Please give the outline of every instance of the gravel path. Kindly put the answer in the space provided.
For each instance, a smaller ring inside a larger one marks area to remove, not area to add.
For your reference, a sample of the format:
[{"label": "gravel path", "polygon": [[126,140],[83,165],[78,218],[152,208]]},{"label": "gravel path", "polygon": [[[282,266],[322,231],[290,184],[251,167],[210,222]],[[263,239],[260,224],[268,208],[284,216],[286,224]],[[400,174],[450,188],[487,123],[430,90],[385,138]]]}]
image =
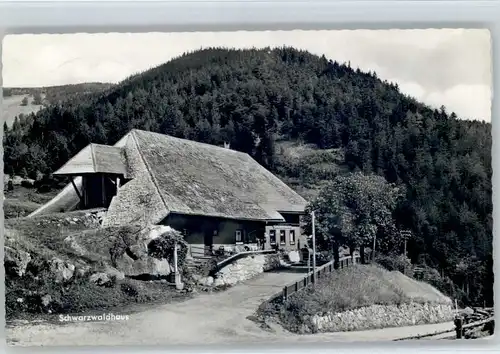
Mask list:
[{"label": "gravel path", "polygon": [[130,314],[128,321],[101,322],[76,322],[61,324],[23,324],[6,329],[9,345],[33,346],[62,345],[168,345],[183,344],[197,345],[204,344],[259,343],[277,343],[331,341],[358,341],[389,340],[424,333],[434,332],[443,329],[453,328],[453,323],[419,326],[393,328],[377,330],[307,335],[297,335],[286,332],[277,325],[274,332],[264,331],[255,323],[247,319],[263,301],[276,292],[284,285],[302,278],[304,274],[290,273],[266,273],[256,278],[220,293],[212,294],[203,294],[184,302],[159,306],[143,312]]}]

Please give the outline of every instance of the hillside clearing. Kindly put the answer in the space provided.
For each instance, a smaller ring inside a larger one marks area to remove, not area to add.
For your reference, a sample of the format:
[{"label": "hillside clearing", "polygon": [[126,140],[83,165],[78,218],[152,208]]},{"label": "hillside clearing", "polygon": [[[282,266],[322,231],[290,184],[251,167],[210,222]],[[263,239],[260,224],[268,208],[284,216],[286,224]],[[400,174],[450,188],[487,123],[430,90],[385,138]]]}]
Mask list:
[{"label": "hillside clearing", "polygon": [[[16,95],[3,98],[2,109],[2,113],[4,120],[7,124],[8,127],[11,127],[14,121],[15,117],[21,115],[19,114],[27,115],[38,112],[44,105],[33,105],[33,97],[25,94],[26,95]],[[24,106],[20,105],[22,101],[25,97],[28,98],[28,104]]]}]

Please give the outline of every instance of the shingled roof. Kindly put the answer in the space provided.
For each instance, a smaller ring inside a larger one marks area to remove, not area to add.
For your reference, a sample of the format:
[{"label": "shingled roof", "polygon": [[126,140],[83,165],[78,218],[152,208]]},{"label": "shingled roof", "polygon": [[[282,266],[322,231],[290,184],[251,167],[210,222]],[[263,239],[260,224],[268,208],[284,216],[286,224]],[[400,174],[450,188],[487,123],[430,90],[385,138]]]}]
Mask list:
[{"label": "shingled roof", "polygon": [[58,170],[52,174],[57,175],[80,175],[92,173],[105,173],[121,175],[125,176],[127,172],[127,168],[124,151],[119,147],[97,144],[89,144]]},{"label": "shingled roof", "polygon": [[284,221],[279,212],[304,212],[306,201],[279,179],[259,164],[247,154],[224,148],[160,134],[133,129],[132,134],[137,144],[138,149],[150,173],[154,183],[167,209],[173,213],[211,216],[238,219],[267,220]]}]

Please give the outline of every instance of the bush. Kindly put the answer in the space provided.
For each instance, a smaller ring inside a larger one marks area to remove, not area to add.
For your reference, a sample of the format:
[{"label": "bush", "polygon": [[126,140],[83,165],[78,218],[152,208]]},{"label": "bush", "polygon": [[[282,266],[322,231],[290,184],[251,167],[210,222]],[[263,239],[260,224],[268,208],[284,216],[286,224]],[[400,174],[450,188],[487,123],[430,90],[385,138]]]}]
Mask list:
[{"label": "bush", "polygon": [[412,264],[410,259],[402,255],[377,255],[374,261],[386,269],[390,271],[398,271],[412,278],[414,274],[414,268]]},{"label": "bush", "polygon": [[470,301],[466,293],[456,286],[454,282],[448,277],[442,277],[436,269],[424,265],[419,267],[420,271],[415,274],[415,279],[426,282],[430,284],[451,298],[457,300],[459,306],[463,307],[469,305]]}]

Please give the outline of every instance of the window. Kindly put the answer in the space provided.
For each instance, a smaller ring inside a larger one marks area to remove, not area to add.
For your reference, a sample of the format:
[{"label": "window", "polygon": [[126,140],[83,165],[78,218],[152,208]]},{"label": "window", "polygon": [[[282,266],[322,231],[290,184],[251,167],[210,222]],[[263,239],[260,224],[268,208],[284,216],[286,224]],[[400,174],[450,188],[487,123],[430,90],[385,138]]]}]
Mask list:
[{"label": "window", "polygon": [[239,244],[243,243],[242,236],[242,230],[236,230],[235,233],[235,240],[237,244]]},{"label": "window", "polygon": [[286,235],[285,230],[280,230],[280,244],[286,244]]},{"label": "window", "polygon": [[289,231],[290,245],[294,245],[295,243],[295,230],[291,230]]},{"label": "window", "polygon": [[271,245],[275,245],[276,243],[276,232],[275,230],[271,230],[269,231],[270,243]]}]

